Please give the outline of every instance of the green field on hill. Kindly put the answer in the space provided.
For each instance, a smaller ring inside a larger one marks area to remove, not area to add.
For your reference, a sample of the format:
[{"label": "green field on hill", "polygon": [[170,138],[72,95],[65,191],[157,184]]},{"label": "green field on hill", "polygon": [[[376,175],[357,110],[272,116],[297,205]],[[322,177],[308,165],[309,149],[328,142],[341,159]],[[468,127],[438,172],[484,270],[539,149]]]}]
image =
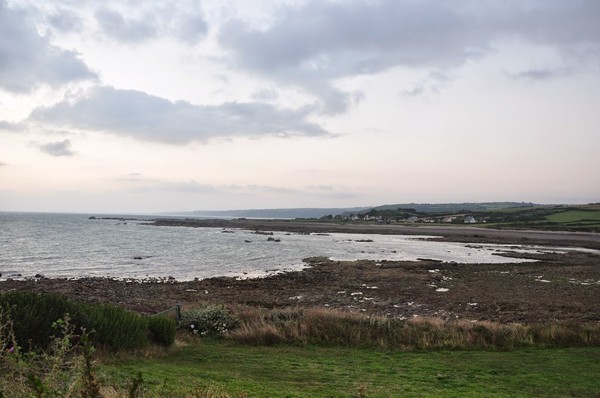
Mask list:
[{"label": "green field on hill", "polygon": [[[453,225],[465,225],[466,218],[473,217],[476,221],[468,224],[491,228],[503,228],[553,230],[588,232],[600,232],[600,205],[596,204],[580,205],[542,205],[530,204],[506,206],[476,206],[472,204],[464,204],[465,208],[460,210],[460,205],[449,207],[431,205],[412,208],[400,208],[394,209],[389,206],[382,206],[374,208],[359,214],[359,222],[363,221],[363,216],[367,214],[373,218],[381,217],[377,222],[405,222],[409,217],[418,218],[410,224],[415,226],[419,223],[435,223],[446,226]],[[452,218],[451,222],[441,221],[447,218]]]}]

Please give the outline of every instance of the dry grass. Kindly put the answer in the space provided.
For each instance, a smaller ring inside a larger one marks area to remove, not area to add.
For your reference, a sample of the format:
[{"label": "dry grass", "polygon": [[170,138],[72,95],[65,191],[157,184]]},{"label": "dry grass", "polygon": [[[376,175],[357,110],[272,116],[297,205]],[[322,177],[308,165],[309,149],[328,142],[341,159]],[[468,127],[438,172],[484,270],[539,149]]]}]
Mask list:
[{"label": "dry grass", "polygon": [[531,346],[540,347],[567,347],[600,346],[600,325],[587,323],[505,324],[482,321],[475,322],[463,320],[453,321],[445,321],[433,318],[417,318],[405,321],[391,318],[367,315],[322,308],[293,308],[269,310],[252,307],[234,307],[232,309],[241,322],[241,326],[228,334],[229,338],[241,343],[257,345],[290,344],[316,344],[361,347],[375,347],[385,349],[416,350],[437,349],[508,349]]}]

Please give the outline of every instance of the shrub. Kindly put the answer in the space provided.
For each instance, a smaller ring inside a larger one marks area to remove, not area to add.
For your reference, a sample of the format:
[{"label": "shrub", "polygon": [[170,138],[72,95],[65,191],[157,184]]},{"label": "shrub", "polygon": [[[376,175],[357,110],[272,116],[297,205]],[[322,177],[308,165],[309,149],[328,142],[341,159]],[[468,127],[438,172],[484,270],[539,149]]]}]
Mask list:
[{"label": "shrub", "polygon": [[95,345],[112,350],[137,348],[142,347],[148,344],[148,326],[147,319],[138,314],[120,307],[108,304],[85,304],[81,303],[79,307],[80,313],[84,322],[82,326],[86,327],[92,333],[91,336],[92,341]]},{"label": "shrub", "polygon": [[[26,348],[40,348],[45,349],[51,343],[54,330],[52,327],[53,323],[59,319],[63,318],[65,314],[70,314],[74,315],[78,308],[68,299],[64,296],[23,292],[10,292],[8,293],[0,294],[0,311],[9,316],[12,321],[13,327],[19,346]],[[78,321],[73,319],[74,323]]]},{"label": "shrub", "polygon": [[184,312],[179,326],[196,334],[213,336],[221,334],[234,328],[238,325],[239,321],[228,309],[220,305],[207,305],[207,306],[194,309]]},{"label": "shrub", "polygon": [[17,343],[25,349],[46,349],[52,340],[54,334],[53,323],[68,314],[76,332],[86,329],[91,335],[91,341],[96,345],[112,350],[135,348],[145,346],[148,342],[148,325],[146,319],[135,313],[113,305],[105,304],[93,304],[78,302],[56,294],[42,294],[26,292],[10,292],[0,294],[0,310],[9,316],[12,321],[14,332],[17,337]]},{"label": "shrub", "polygon": [[174,320],[172,319],[160,316],[148,318],[148,330],[151,341],[156,344],[167,347],[171,346],[175,342],[176,325]]},{"label": "shrub", "polygon": [[52,326],[58,335],[51,339],[47,349],[36,352],[22,352],[17,343],[17,337],[14,333],[13,323],[7,315],[0,313],[0,389],[0,397],[65,397],[100,398],[99,387],[92,364],[92,356],[94,349],[89,343],[87,334],[83,332],[78,344],[73,344],[75,327],[70,321],[69,317],[57,320]]}]

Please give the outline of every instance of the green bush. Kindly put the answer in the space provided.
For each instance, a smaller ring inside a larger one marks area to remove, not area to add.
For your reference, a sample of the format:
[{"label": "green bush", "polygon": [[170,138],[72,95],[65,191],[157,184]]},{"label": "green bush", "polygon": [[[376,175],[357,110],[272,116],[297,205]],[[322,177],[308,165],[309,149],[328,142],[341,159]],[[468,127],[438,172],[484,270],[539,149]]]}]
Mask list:
[{"label": "green bush", "polygon": [[45,349],[50,343],[55,331],[52,326],[55,321],[64,317],[65,314],[71,314],[72,322],[77,322],[74,315],[77,311],[77,307],[68,299],[64,296],[23,292],[11,292],[0,294],[0,312],[9,316],[13,323],[14,332],[17,337],[17,343],[22,347],[26,349],[31,348],[41,348]]},{"label": "green bush", "polygon": [[138,314],[120,307],[108,304],[85,304],[81,303],[79,309],[84,321],[83,325],[91,334],[91,339],[94,345],[103,347],[114,350],[123,349],[129,349],[142,347],[148,344],[148,338],[147,334],[148,326],[147,319]]},{"label": "green bush", "polygon": [[93,344],[113,350],[142,347],[148,343],[148,325],[146,319],[135,313],[113,305],[105,304],[93,304],[78,302],[56,294],[44,294],[25,292],[7,292],[0,295],[0,311],[8,316],[12,320],[14,332],[17,337],[17,343],[25,349],[46,349],[50,343],[55,332],[51,325],[68,314],[77,334],[81,333],[83,328],[90,334]]},{"label": "green bush", "polygon": [[206,305],[208,306],[193,309],[183,313],[180,324],[180,328],[186,329],[195,334],[213,336],[221,334],[234,328],[238,325],[239,321],[228,309],[221,305]]},{"label": "green bush", "polygon": [[176,325],[174,320],[172,319],[160,316],[157,316],[148,318],[148,330],[151,341],[156,344],[167,347],[171,346],[174,343],[176,330]]}]

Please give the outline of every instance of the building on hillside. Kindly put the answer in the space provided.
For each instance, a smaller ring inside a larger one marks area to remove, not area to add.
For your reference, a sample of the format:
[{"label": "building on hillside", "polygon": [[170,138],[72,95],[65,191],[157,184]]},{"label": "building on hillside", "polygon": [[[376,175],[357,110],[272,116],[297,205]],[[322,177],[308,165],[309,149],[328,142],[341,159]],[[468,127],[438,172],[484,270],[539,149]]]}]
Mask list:
[{"label": "building on hillside", "polygon": [[407,224],[408,223],[415,223],[419,221],[419,218],[415,216],[412,216],[406,219]]},{"label": "building on hillside", "polygon": [[464,220],[464,223],[470,223],[468,224],[477,223],[477,220],[472,216],[466,216]]}]

